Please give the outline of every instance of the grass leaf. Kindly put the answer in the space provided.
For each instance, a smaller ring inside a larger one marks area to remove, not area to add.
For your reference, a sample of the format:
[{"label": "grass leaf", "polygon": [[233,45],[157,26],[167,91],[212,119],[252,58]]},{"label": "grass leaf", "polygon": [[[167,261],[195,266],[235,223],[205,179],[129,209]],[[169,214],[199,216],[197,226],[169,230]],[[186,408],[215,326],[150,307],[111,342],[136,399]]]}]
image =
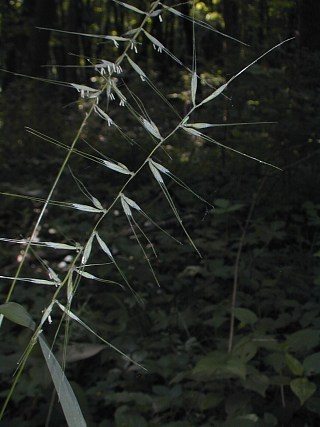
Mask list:
[{"label": "grass leaf", "polygon": [[80,408],[79,404],[73,391],[59,363],[50,349],[45,339],[41,333],[38,339],[44,357],[52,379],[67,422],[69,427],[86,427],[87,425]]}]

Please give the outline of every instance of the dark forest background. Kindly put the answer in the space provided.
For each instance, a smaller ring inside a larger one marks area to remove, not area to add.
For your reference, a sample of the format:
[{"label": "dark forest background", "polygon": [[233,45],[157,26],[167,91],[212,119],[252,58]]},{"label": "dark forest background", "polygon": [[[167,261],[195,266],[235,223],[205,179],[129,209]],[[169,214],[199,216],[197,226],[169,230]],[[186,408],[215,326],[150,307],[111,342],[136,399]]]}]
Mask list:
[{"label": "dark forest background", "polygon": [[[215,206],[213,210],[173,183],[168,186],[187,228],[204,257],[200,259],[189,244],[178,246],[149,223],[142,223],[143,228],[157,248],[159,258],[151,260],[161,287],[155,286],[143,255],[132,239],[132,231],[116,208],[110,217],[106,232],[129,280],[146,302],[142,308],[128,291],[84,279],[73,302],[73,310],[106,339],[149,370],[146,374],[106,347],[76,324],[71,327],[66,373],[78,397],[88,425],[94,427],[223,427],[280,426],[303,427],[320,425],[320,196],[319,149],[320,135],[319,107],[320,101],[320,2],[313,0],[196,0],[194,12],[191,3],[162,2],[189,16],[194,16],[242,43],[196,26],[197,72],[212,87],[218,87],[268,49],[290,37],[295,38],[269,54],[234,81],[225,94],[195,113],[194,122],[225,123],[274,122],[261,124],[218,127],[208,130],[208,134],[220,143],[281,168],[277,169],[182,133],[174,136],[168,149],[173,160],[163,157],[165,166]],[[85,104],[70,87],[50,84],[42,79],[89,85],[96,83],[94,71],[87,68],[85,58],[115,60],[123,48],[101,39],[43,30],[38,27],[99,35],[122,35],[140,24],[141,16],[115,2],[99,0],[2,0],[0,5],[1,67],[0,80],[0,191],[45,199],[65,154],[61,149],[33,136],[25,130],[29,126],[69,146],[83,118]],[[62,426],[65,422],[58,402],[52,398],[52,386],[40,353],[34,350],[0,426]],[[182,116],[190,108],[190,75],[167,55],[155,52],[151,44],[141,39],[134,59]],[[123,137],[97,119],[91,120],[82,137],[93,146],[135,170],[145,156],[142,128],[121,109],[114,109],[112,118],[128,136],[140,142],[140,147],[128,144]],[[186,65],[192,68],[192,23],[173,14],[163,13],[163,22],[153,18],[147,29]],[[0,195],[0,236],[17,239],[29,236],[41,206],[37,201]],[[185,240],[178,223],[156,185],[142,174],[130,188],[130,193],[163,228],[176,237]],[[16,364],[31,336],[22,328],[5,321],[1,331],[1,400],[7,396]],[[88,216],[53,207],[47,214],[40,232],[41,236],[56,236],[65,241],[84,241],[88,236]],[[72,171],[100,201],[109,202],[119,189],[118,180],[74,155],[70,164]],[[132,70],[124,69],[119,83],[138,95],[163,135],[172,129],[173,117],[152,91],[148,91]],[[47,288],[23,282],[17,286],[11,300],[20,303],[38,320],[49,299]],[[24,272],[26,277],[43,275],[37,256],[63,273],[70,263],[69,254],[39,252],[29,259]],[[1,276],[14,276],[21,253],[15,246],[0,242]],[[82,203],[81,195],[69,171],[61,182],[53,199]],[[235,283],[237,287],[233,343],[230,349],[230,316]],[[1,303],[5,301],[10,282],[2,280],[0,286]],[[198,89],[199,100],[209,95],[212,89],[203,83]],[[128,3],[146,11],[150,1],[138,0]],[[97,277],[110,274],[108,266],[96,266]],[[57,353],[64,345],[62,330],[55,342]],[[46,333],[54,339],[54,326],[46,326]],[[47,415],[52,401],[53,413]]]}]

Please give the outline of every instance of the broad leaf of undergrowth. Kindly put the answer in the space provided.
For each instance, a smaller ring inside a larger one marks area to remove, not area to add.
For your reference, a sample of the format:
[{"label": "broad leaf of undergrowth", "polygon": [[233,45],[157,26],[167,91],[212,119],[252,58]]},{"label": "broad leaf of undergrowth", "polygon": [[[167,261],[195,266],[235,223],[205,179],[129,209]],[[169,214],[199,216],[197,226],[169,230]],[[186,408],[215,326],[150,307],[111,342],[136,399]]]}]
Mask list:
[{"label": "broad leaf of undergrowth", "polygon": [[290,387],[293,392],[298,398],[300,400],[300,404],[302,405],[316,392],[317,388],[317,386],[306,378],[299,378],[292,380],[290,383]]},{"label": "broad leaf of undergrowth", "polygon": [[246,375],[246,364],[237,357],[220,351],[214,351],[199,360],[191,373],[197,378],[204,379],[223,378],[238,378],[245,379]]},{"label": "broad leaf of undergrowth", "polygon": [[291,372],[295,375],[300,376],[303,374],[304,370],[304,368],[302,364],[294,357],[290,354],[288,352],[285,356],[285,357],[287,364],[287,365]]},{"label": "broad leaf of undergrowth", "polygon": [[0,313],[6,318],[12,322],[28,328],[32,330],[34,330],[36,325],[30,315],[23,306],[17,303],[13,302],[8,302],[8,303],[0,305]]},{"label": "broad leaf of undergrowth", "polygon": [[306,373],[306,375],[312,375],[319,374],[320,372],[320,352],[316,352],[318,353],[314,353],[306,357],[303,362],[303,367]]},{"label": "broad leaf of undergrowth", "polygon": [[317,346],[319,342],[320,332],[319,330],[309,329],[304,329],[293,333],[287,337],[287,343],[290,349],[294,351],[298,351],[309,350]]},{"label": "broad leaf of undergrowth", "polygon": [[235,318],[236,318],[244,325],[248,325],[246,324],[252,325],[257,322],[257,317],[255,313],[251,310],[245,308],[237,307],[239,308],[235,308],[234,313]]}]

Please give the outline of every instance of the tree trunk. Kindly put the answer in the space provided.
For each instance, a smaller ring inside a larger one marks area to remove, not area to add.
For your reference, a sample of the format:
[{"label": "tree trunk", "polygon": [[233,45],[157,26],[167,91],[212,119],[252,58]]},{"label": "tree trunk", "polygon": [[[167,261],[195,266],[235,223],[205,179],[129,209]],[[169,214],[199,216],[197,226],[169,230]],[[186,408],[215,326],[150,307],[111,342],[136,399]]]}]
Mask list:
[{"label": "tree trunk", "polygon": [[320,2],[317,0],[300,0],[300,39],[301,47],[307,49],[311,51],[316,51],[320,50],[320,33],[319,29],[320,15]]},{"label": "tree trunk", "polygon": [[[223,16],[225,24],[225,28],[224,32],[228,35],[234,38],[239,38],[239,6],[237,0],[223,0]],[[234,53],[240,49],[237,43],[225,37],[224,46],[226,52]]]},{"label": "tree trunk", "polygon": [[48,64],[50,52],[49,43],[50,35],[50,31],[41,31],[36,27],[42,27],[51,28],[55,26],[56,6],[55,0],[37,0],[34,5],[34,18],[27,50],[29,52],[28,65],[28,73],[34,76],[47,77],[47,69],[43,66]]}]

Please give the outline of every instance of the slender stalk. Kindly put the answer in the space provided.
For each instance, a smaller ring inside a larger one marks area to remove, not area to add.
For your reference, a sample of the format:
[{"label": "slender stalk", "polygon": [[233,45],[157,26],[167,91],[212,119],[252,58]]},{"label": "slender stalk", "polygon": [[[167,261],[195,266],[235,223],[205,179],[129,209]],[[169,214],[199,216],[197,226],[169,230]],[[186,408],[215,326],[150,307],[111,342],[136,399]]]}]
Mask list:
[{"label": "slender stalk", "polygon": [[231,353],[233,346],[234,329],[235,319],[235,310],[237,302],[237,295],[239,283],[239,275],[240,261],[243,247],[244,247],[246,235],[248,230],[254,209],[256,205],[257,199],[266,180],[266,175],[261,182],[258,189],[257,193],[254,194],[246,220],[244,228],[240,239],[236,257],[234,271],[233,289],[232,294],[231,307],[230,311],[231,311],[229,332],[228,347],[228,352]]}]

